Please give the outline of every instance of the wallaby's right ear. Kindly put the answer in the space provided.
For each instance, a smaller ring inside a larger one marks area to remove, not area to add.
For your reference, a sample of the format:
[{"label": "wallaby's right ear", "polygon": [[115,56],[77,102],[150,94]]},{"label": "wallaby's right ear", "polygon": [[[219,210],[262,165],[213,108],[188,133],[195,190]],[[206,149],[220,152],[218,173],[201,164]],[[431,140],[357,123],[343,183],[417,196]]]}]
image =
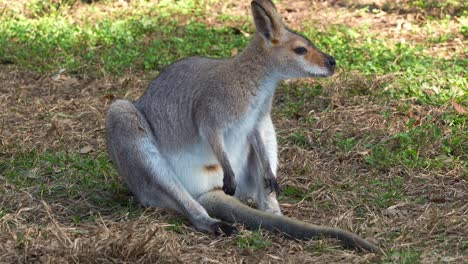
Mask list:
[{"label": "wallaby's right ear", "polygon": [[269,0],[264,1],[260,0],[255,0],[251,2],[252,11],[257,31],[265,40],[276,44],[280,36],[283,27],[281,19],[273,3]]}]

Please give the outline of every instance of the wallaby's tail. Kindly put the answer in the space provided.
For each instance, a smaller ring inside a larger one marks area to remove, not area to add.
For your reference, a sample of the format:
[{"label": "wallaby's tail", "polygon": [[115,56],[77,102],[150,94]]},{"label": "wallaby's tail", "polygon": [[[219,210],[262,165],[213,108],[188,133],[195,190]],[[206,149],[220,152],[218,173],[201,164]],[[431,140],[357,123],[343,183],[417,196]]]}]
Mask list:
[{"label": "wallaby's tail", "polygon": [[347,245],[362,250],[377,253],[383,253],[383,250],[362,238],[350,232],[335,228],[318,226],[283,216],[276,215],[248,207],[233,197],[227,195],[220,191],[216,190],[207,193],[200,196],[198,200],[201,205],[205,208],[210,216],[232,223],[240,223],[250,228],[255,229],[262,228],[267,230],[280,232],[297,239],[309,239],[322,236],[335,238],[341,240]]}]

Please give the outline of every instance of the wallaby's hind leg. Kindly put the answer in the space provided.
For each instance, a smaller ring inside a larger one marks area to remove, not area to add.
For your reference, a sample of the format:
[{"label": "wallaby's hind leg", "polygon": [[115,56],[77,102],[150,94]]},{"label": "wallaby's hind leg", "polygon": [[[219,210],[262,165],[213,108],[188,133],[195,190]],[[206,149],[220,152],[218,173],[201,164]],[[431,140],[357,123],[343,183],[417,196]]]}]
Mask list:
[{"label": "wallaby's hind leg", "polygon": [[240,200],[245,201],[251,198],[257,203],[258,209],[264,211],[279,215],[281,215],[281,211],[276,197],[279,187],[275,188],[277,166],[278,162],[277,157],[277,148],[276,135],[271,120],[268,115],[260,122],[255,135],[249,135],[250,148],[248,153],[248,157],[246,167],[243,173],[239,175],[239,187],[236,196]]},{"label": "wallaby's hind leg", "polygon": [[145,206],[151,206],[169,208],[176,210],[188,217],[196,229],[217,234],[221,231],[227,234],[235,233],[235,228],[218,220],[211,218],[206,211],[187,191],[179,181],[170,165],[158,149],[151,131],[147,122],[141,113],[135,108],[131,102],[124,100],[118,100],[111,105],[106,117],[107,144],[109,154],[119,172],[138,201]]},{"label": "wallaby's hind leg", "polygon": [[[276,182],[278,161],[277,144],[276,134],[274,128],[271,118],[268,114],[260,123],[258,129],[261,139],[265,148],[264,151],[270,167],[272,175],[275,179],[275,184]],[[257,196],[259,209],[265,211],[280,215],[282,214],[277,198],[278,192],[277,194],[272,186],[265,186],[265,182],[262,180],[257,183]],[[263,179],[263,175],[257,175],[256,178],[259,179]],[[258,165],[258,158],[257,163]]]}]

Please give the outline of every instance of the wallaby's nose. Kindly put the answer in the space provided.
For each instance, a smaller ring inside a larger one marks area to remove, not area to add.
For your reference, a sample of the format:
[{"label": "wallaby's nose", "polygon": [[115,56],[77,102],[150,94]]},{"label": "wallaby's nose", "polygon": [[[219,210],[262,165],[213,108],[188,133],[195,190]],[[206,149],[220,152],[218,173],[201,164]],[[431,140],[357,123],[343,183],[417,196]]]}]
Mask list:
[{"label": "wallaby's nose", "polygon": [[327,55],[327,58],[326,65],[330,67],[334,67],[332,68],[336,67],[336,63],[335,59],[331,56]]}]

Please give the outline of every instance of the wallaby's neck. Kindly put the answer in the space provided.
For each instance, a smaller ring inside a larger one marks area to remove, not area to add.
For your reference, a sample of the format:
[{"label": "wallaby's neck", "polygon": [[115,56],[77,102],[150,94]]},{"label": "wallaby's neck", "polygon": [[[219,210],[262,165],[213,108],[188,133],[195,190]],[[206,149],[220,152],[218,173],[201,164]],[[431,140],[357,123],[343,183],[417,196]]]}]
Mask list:
[{"label": "wallaby's neck", "polygon": [[277,71],[274,64],[265,50],[263,45],[265,45],[262,37],[256,34],[249,44],[247,45],[245,49],[236,56],[230,59],[230,65],[235,73],[241,75],[244,80],[252,83],[258,88],[268,86],[268,89],[273,89],[277,86],[278,82],[282,80],[281,76]]}]

